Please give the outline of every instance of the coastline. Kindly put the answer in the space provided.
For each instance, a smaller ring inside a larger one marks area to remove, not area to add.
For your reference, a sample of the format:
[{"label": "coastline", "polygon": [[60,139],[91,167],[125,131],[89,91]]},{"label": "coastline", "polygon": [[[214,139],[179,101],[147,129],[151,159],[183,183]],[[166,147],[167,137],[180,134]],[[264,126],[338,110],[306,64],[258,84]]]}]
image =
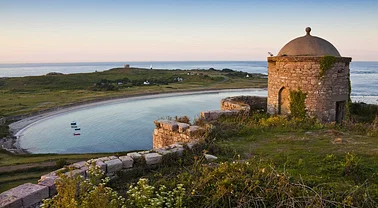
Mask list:
[{"label": "coastline", "polygon": [[[228,92],[243,91],[258,90],[266,90],[266,88],[229,88],[227,89],[209,89],[187,90],[172,92],[165,92],[147,93],[135,95],[131,95],[116,97],[112,97],[93,100],[91,101],[74,103],[67,106],[62,106],[55,108],[50,109],[40,112],[32,113],[35,115],[25,115],[19,116],[21,119],[10,124],[9,126],[11,135],[3,149],[13,153],[24,154],[32,154],[24,149],[22,149],[19,143],[19,135],[30,126],[46,119],[69,112],[79,110],[85,109],[101,105],[105,105],[117,102],[121,102],[137,100],[145,100],[149,99],[169,97],[190,95],[201,94],[213,93]],[[372,104],[376,104],[378,100],[378,96],[368,96],[369,98],[362,96],[352,96],[353,102],[364,102]]]},{"label": "coastline", "polygon": [[59,115],[64,114],[68,112],[89,108],[101,105],[105,105],[110,104],[116,102],[121,102],[137,100],[144,100],[158,98],[178,96],[192,95],[197,94],[218,93],[223,92],[244,91],[255,90],[264,90],[267,88],[231,88],[227,89],[223,89],[193,90],[184,91],[152,93],[135,95],[130,95],[122,97],[111,98],[95,100],[89,102],[83,103],[77,103],[67,106],[63,106],[56,108],[51,109],[41,112],[35,113],[36,115],[29,115],[20,116],[21,119],[10,124],[9,125],[12,141],[12,148],[3,148],[6,150],[14,153],[25,154],[30,154],[26,150],[22,149],[19,144],[19,135],[26,129],[30,126],[40,121]]}]

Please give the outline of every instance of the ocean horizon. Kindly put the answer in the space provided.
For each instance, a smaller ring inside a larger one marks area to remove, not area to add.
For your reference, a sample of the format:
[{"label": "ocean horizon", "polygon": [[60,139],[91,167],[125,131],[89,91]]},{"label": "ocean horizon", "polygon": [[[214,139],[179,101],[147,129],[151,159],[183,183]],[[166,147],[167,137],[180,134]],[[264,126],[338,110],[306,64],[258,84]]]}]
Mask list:
[{"label": "ocean horizon", "polygon": [[[34,76],[45,75],[51,72],[57,72],[65,74],[82,73],[86,73],[98,71],[99,72],[111,69],[112,68],[122,67],[126,64],[128,64],[132,67],[143,68],[149,68],[152,66],[153,69],[169,69],[174,70],[179,69],[183,70],[196,69],[207,69],[212,68],[220,70],[226,68],[251,73],[258,73],[267,74],[267,61],[158,61],[136,62],[79,62],[57,63],[42,63],[0,64],[0,77],[15,77]],[[378,61],[352,61],[350,66],[351,72],[352,92],[352,96],[378,96],[378,69]]]}]

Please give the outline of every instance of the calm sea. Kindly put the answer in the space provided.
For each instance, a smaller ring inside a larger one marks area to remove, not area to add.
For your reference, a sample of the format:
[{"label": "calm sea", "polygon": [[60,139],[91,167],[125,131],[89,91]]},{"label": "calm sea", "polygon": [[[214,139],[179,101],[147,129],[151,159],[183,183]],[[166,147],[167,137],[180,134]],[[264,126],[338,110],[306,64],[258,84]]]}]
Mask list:
[{"label": "calm sea", "polygon": [[[229,68],[235,70],[243,71],[253,73],[262,73],[267,74],[267,61],[183,61],[181,62],[101,62],[79,63],[50,63],[12,64],[0,64],[0,77],[12,77],[29,76],[44,75],[50,72],[60,72],[65,74],[90,72],[107,70],[111,68],[121,67],[125,64],[129,64],[133,67],[148,68],[152,67],[155,69],[207,69],[211,68],[220,69]],[[378,96],[378,62],[351,62],[352,96]]]}]

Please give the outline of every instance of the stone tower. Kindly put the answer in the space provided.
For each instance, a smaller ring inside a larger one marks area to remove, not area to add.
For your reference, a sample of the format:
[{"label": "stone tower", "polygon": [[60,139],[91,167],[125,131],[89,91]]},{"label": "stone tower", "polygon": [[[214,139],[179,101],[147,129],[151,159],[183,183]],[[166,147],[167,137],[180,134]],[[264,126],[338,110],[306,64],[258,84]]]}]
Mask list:
[{"label": "stone tower", "polygon": [[290,92],[302,92],[305,96],[304,103],[307,116],[314,116],[325,122],[330,122],[334,121],[339,122],[345,118],[346,112],[346,105],[348,101],[350,92],[350,72],[349,65],[351,61],[351,57],[342,57],[336,48],[329,42],[321,38],[310,35],[311,28],[307,27],[305,36],[294,39],[285,45],[280,51],[277,56],[268,57],[268,93],[267,110],[269,114],[280,114],[287,115],[291,114],[290,104],[294,105],[290,97]]}]

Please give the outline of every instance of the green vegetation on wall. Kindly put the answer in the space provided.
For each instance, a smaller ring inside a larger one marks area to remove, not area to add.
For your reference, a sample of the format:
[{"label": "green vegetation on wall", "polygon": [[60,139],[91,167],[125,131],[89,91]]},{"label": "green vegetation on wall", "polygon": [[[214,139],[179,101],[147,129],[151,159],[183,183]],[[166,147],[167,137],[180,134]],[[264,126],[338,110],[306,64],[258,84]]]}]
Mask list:
[{"label": "green vegetation on wall", "polygon": [[303,118],[306,116],[305,101],[307,94],[302,92],[300,89],[297,91],[290,91],[290,107],[291,115],[294,117]]},{"label": "green vegetation on wall", "polygon": [[336,58],[333,56],[323,56],[322,58],[321,56],[320,63],[320,70],[319,74],[321,78],[322,77],[325,75],[326,71],[332,68],[336,62]]}]

